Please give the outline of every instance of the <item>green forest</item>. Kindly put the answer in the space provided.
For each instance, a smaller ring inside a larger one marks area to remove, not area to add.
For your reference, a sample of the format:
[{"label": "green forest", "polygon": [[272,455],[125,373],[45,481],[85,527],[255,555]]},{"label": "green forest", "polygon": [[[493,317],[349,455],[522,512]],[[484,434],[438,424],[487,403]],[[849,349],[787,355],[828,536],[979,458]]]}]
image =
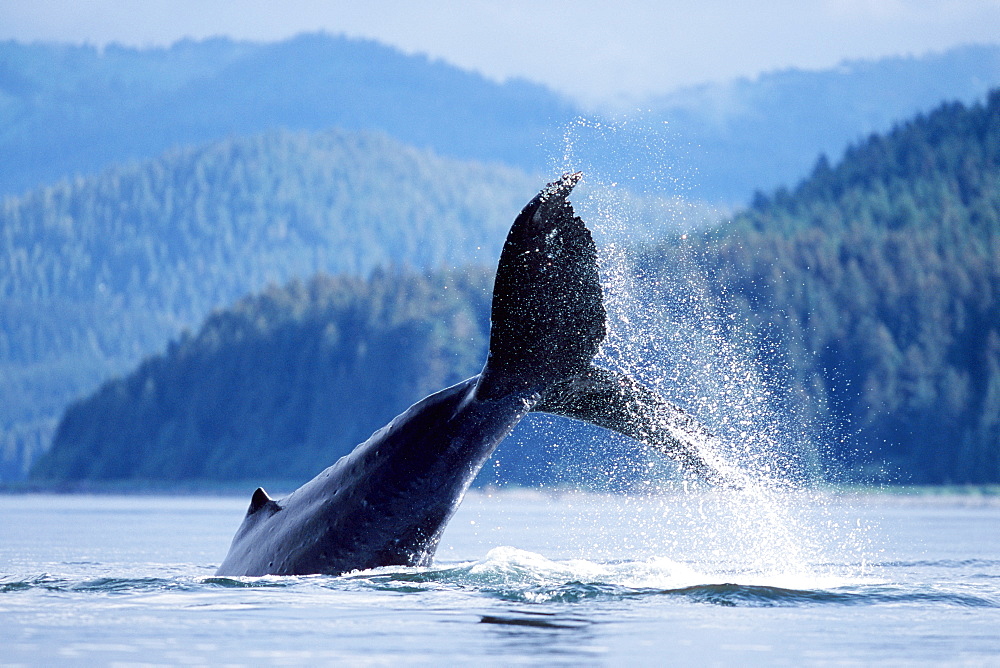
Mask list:
[{"label": "green forest", "polygon": [[320,272],[365,275],[376,267],[397,265],[423,269],[493,263],[513,215],[534,192],[538,181],[512,168],[443,158],[380,135],[330,130],[316,133],[274,132],[173,151],[155,160],[112,168],[94,177],[65,181],[0,203],[0,378],[0,479],[15,477],[48,442],[59,415],[71,399],[93,391],[104,378],[127,371],[185,328],[195,328],[214,309],[269,286]]},{"label": "green forest", "polygon": [[[752,349],[772,391],[801,406],[811,422],[834,427],[814,449],[846,480],[909,483],[983,483],[1000,481],[1000,113],[1000,91],[982,103],[946,105],[852,146],[837,164],[821,157],[811,175],[794,188],[758,194],[751,206],[712,230],[679,236],[646,248],[629,262],[637,285],[655,289],[677,279],[677,267],[691,263],[732,344]],[[492,269],[443,271],[380,270],[367,279],[323,276],[272,288],[211,316],[196,334],[183,336],[130,374],[106,383],[98,392],[74,404],[61,420],[52,449],[31,472],[35,481],[274,478],[276,466],[290,475],[309,475],[348,450],[412,401],[477,371],[483,360]],[[559,466],[545,439],[518,450],[519,470],[501,468],[491,479],[499,482],[524,480],[524,469]]]},{"label": "green forest", "polygon": [[844,427],[844,441],[834,454],[848,465],[882,467],[895,481],[927,483],[976,483],[1000,481],[1000,90],[978,105],[950,104],[852,147],[835,167],[821,157],[810,177],[793,189],[757,195],[752,206],[706,240],[700,255],[712,286],[754,331],[759,350],[779,350],[768,365],[785,369],[793,389]]},{"label": "green forest", "polygon": [[295,281],[282,288],[274,287],[211,316],[197,334],[172,342],[166,354],[150,358],[129,376],[109,382],[95,395],[69,409],[56,434],[57,445],[34,468],[35,479],[242,480],[282,477],[287,480],[304,478],[351,449],[416,399],[477,373],[483,361],[488,329],[490,279],[484,270],[426,274],[378,270],[368,279],[320,275],[305,283]]}]

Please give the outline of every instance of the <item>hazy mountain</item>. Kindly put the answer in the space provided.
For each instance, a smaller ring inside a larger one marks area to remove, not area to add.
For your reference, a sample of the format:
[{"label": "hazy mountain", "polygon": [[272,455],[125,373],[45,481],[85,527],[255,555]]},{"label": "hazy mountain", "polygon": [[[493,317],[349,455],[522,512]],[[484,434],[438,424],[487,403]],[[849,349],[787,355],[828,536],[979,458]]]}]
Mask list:
[{"label": "hazy mountain", "polygon": [[[270,45],[215,39],[151,49],[0,43],[0,194],[17,194],[68,175],[93,173],[113,163],[154,157],[171,147],[191,145],[278,128],[316,130],[333,127],[382,131],[408,144],[431,148],[440,155],[508,164],[530,171],[546,170],[563,152],[561,137],[568,121],[583,112],[576,105],[542,86],[519,80],[500,84],[440,61],[403,53],[374,42],[313,33]],[[755,189],[770,189],[801,177],[822,151],[835,159],[847,144],[946,100],[974,101],[1000,82],[1000,46],[959,48],[941,54],[847,63],[833,70],[807,72],[791,70],[673,92],[644,103],[642,117],[677,146],[674,155],[606,155],[603,160],[649,161],[648,170],[660,170],[666,161],[685,172],[693,172],[691,197],[730,204],[747,203]]]},{"label": "hazy mountain", "polygon": [[168,48],[143,49],[36,44],[0,43],[0,194],[15,193],[73,174],[94,172],[112,163],[157,156],[167,149],[279,128],[317,130],[333,127],[383,131],[407,143],[453,157],[505,163],[536,171],[546,164],[546,133],[572,117],[576,110],[557,95],[539,85],[517,80],[499,84],[442,62],[409,55],[375,42],[311,33],[278,43],[260,44],[219,39],[179,42]]},{"label": "hazy mountain", "polygon": [[66,402],[160,347],[184,327],[199,323],[208,313],[270,283],[310,276],[318,271],[364,275],[377,266],[407,266],[420,269],[494,262],[511,220],[540,184],[515,169],[438,157],[380,135],[328,131],[321,133],[275,132],[171,152],[159,158],[44,188],[0,203],[0,374],[0,448],[8,476],[21,469],[41,447]]},{"label": "hazy mountain", "polygon": [[754,79],[743,79],[679,90],[644,104],[653,111],[645,115],[649,120],[666,121],[679,146],[676,157],[697,172],[695,197],[731,203],[748,203],[755,190],[767,191],[796,181],[812,167],[819,153],[838,160],[847,145],[861,140],[871,134],[888,132],[898,122],[937,106],[940,102],[958,100],[967,104],[983,100],[988,90],[1000,85],[1000,45],[959,47],[942,53],[867,61],[849,61],[832,70],[809,71],[787,70],[764,74]]}]

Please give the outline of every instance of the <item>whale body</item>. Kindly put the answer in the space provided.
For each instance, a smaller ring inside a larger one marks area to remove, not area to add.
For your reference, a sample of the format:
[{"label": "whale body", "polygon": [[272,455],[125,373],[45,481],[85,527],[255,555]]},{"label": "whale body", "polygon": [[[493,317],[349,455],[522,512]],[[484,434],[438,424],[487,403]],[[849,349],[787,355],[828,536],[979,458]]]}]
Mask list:
[{"label": "whale body", "polygon": [[446,525],[478,472],[513,427],[531,411],[541,411],[587,421],[617,431],[663,451],[691,470],[711,480],[717,473],[696,447],[707,434],[688,414],[627,376],[591,364],[606,335],[606,319],[594,240],[566,198],[582,176],[573,172],[548,185],[517,215],[500,256],[494,288],[488,358],[480,374],[420,400],[330,467],[285,498],[274,500],[258,487],[217,576],[336,574],[382,566],[429,566]]}]

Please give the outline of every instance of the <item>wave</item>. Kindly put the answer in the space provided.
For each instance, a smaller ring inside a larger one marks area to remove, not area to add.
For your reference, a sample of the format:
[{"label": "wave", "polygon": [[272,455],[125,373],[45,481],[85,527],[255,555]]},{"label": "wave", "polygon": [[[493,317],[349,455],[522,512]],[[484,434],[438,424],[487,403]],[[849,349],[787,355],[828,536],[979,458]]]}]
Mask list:
[{"label": "wave", "polygon": [[890,561],[877,564],[880,566],[896,568],[902,567],[907,568],[923,567],[944,568],[988,568],[1000,570],[1000,560],[973,558],[959,560],[953,559],[931,560],[897,561]]},{"label": "wave", "polygon": [[59,576],[43,573],[27,576],[0,575],[0,594],[31,590],[41,590],[49,592],[79,593],[129,593],[196,590],[202,588],[198,580],[179,578],[141,577],[137,578],[116,577],[76,578]]},{"label": "wave", "polygon": [[752,572],[704,573],[686,564],[662,558],[638,562],[598,563],[581,560],[554,561],[537,554],[508,547],[491,549],[484,560],[447,567],[420,569],[401,569],[385,568],[351,574],[336,580],[400,593],[445,588],[470,590],[489,596],[520,603],[574,603],[589,600],[622,600],[642,597],[667,596],[690,602],[726,606],[870,605],[938,605],[968,607],[1000,607],[1000,588],[974,592],[964,591],[960,585],[943,587],[939,584],[891,584],[869,577],[845,577],[827,573],[770,573]]},{"label": "wave", "polygon": [[[890,583],[867,577],[845,577],[824,573],[779,574],[754,572],[703,573],[693,566],[663,558],[615,563],[599,563],[582,560],[555,561],[538,554],[510,547],[494,548],[480,561],[422,568],[386,567],[338,576],[201,577],[197,576],[76,578],[45,573],[25,576],[0,575],[0,595],[36,591],[83,595],[92,594],[127,594],[266,588],[302,589],[315,592],[323,589],[385,591],[402,594],[440,590],[458,591],[512,602],[536,604],[579,603],[587,601],[616,601],[653,597],[670,597],[686,603],[751,607],[838,605],[916,605],[1000,608],[1000,587],[974,586],[968,583]],[[955,565],[1000,568],[1000,562],[978,560],[958,562],[894,562],[881,567],[935,566],[946,569]],[[543,617],[483,618],[485,623],[545,626],[553,622]]]}]

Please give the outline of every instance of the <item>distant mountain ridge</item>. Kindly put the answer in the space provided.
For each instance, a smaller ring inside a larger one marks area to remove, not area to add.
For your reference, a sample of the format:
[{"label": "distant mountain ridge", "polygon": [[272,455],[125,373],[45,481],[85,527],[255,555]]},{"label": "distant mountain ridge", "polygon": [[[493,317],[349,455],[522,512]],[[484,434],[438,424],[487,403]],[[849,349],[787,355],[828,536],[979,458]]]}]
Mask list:
[{"label": "distant mountain ridge", "polygon": [[698,186],[707,199],[746,204],[756,190],[766,192],[801,179],[821,153],[836,161],[847,147],[875,133],[887,133],[896,124],[949,100],[970,104],[984,99],[989,90],[1000,85],[1000,44],[965,46],[923,56],[893,57],[872,61],[847,61],[831,70],[808,71],[792,69],[763,74],[753,79],[743,79],[682,89],[646,102],[649,120],[666,121],[683,145],[678,153],[698,174]]},{"label": "distant mountain ridge", "polygon": [[[277,43],[234,42],[225,38],[179,42],[168,48],[139,50],[111,45],[100,50],[88,46],[0,43],[0,195],[15,194],[77,174],[93,174],[112,164],[153,158],[174,147],[196,145],[279,128],[314,131],[329,128],[381,131],[401,141],[446,156],[511,165],[530,172],[548,171],[560,158],[566,124],[578,116],[600,116],[537,84],[519,80],[497,83],[475,73],[370,41],[323,34],[305,34]],[[823,151],[835,159],[846,145],[947,100],[974,102],[1000,83],[1000,45],[964,47],[919,57],[850,62],[832,70],[773,72],[759,77],[684,89],[648,100],[634,120],[647,120],[660,133],[664,119],[677,150],[675,156],[655,156],[697,171],[690,197],[733,205],[748,202],[756,189],[768,190],[799,179]]]},{"label": "distant mountain ridge", "polygon": [[14,194],[68,176],[97,172],[109,164],[154,157],[173,147],[201,144],[236,135],[255,134],[273,129],[319,130],[331,127],[385,132],[401,141],[451,157],[507,164],[535,171],[546,165],[545,134],[575,116],[575,107],[542,86],[519,80],[498,84],[476,74],[421,56],[411,56],[375,42],[325,34],[305,34],[279,43],[236,42],[220,38],[201,41],[181,41],[168,48],[140,50],[112,45],[100,50],[87,46],[0,43],[0,194]]}]

